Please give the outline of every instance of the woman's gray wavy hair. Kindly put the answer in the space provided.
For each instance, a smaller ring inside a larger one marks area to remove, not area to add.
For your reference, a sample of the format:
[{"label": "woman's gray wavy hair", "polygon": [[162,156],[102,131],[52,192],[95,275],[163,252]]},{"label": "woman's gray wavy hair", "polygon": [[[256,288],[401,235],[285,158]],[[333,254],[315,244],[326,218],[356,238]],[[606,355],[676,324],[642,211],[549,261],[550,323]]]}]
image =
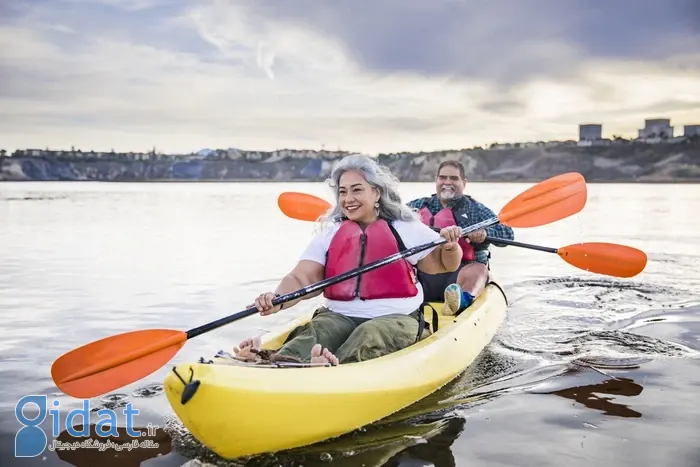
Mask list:
[{"label": "woman's gray wavy hair", "polygon": [[327,181],[333,190],[335,205],[319,220],[327,222],[339,222],[345,220],[339,202],[339,182],[342,174],[348,171],[358,171],[372,187],[378,189],[380,194],[379,205],[379,217],[389,220],[396,220],[413,221],[418,220],[417,213],[402,202],[398,190],[399,180],[391,173],[389,169],[367,156],[363,155],[349,155],[340,160],[333,168],[330,177]]}]

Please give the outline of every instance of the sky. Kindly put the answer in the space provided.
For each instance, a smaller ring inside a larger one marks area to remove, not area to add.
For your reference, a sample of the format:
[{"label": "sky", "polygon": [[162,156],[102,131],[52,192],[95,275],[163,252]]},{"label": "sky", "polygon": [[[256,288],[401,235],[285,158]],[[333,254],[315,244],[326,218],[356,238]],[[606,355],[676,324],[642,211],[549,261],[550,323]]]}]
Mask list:
[{"label": "sky", "polygon": [[237,148],[246,150],[325,149],[368,153],[411,152],[466,148],[493,143],[577,139],[579,123],[603,123],[603,136],[635,137],[645,118],[670,118],[679,136],[683,125],[700,124],[700,4],[695,0],[489,0],[290,0],[18,0],[0,3],[0,149],[35,148],[134,151],[185,153],[207,148]]}]

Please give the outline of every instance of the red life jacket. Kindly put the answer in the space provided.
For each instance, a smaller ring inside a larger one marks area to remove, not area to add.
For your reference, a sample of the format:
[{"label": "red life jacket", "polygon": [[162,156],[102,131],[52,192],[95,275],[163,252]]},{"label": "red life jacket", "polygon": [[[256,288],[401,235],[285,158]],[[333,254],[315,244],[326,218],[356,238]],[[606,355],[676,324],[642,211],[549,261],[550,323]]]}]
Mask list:
[{"label": "red life jacket", "polygon": [[[454,213],[451,208],[442,208],[434,217],[426,205],[419,210],[420,217],[423,223],[431,227],[435,227],[441,229],[445,227],[458,225],[457,224]],[[462,237],[458,242],[462,249],[463,253],[462,260],[463,262],[475,260],[475,252],[473,246]]]},{"label": "red life jacket", "polygon": [[[379,219],[367,226],[364,232],[356,222],[345,220],[333,237],[326,256],[325,277],[332,277],[399,252],[404,248],[399,236],[386,220]],[[324,295],[328,300],[351,301],[359,296],[361,300],[415,297],[418,292],[413,266],[404,258],[355,277],[325,288]]]}]

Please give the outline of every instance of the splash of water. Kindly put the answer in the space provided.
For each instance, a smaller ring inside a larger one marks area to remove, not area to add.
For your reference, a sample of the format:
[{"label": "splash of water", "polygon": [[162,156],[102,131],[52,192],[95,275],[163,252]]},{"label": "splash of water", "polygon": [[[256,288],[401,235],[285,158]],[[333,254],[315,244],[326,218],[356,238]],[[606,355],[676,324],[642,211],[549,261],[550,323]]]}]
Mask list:
[{"label": "splash of water", "polygon": [[526,291],[511,305],[509,322],[497,336],[495,344],[505,351],[514,352],[526,358],[540,358],[556,362],[581,358],[591,359],[660,358],[692,358],[699,355],[698,351],[687,345],[629,332],[641,317],[663,321],[667,309],[682,307],[688,304],[689,291],[674,287],[653,285],[639,282],[565,277],[523,282],[513,287],[516,293]]}]

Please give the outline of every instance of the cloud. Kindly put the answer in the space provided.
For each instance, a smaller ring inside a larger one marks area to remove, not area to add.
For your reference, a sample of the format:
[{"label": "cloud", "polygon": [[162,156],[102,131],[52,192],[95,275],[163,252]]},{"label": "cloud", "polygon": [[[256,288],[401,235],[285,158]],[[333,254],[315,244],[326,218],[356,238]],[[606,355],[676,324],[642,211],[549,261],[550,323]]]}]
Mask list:
[{"label": "cloud", "polygon": [[579,0],[532,0],[528,1],[496,0],[481,2],[462,0],[427,2],[420,0],[386,0],[360,4],[353,0],[280,2],[272,0],[244,1],[246,14],[297,24],[321,34],[336,36],[363,67],[382,72],[410,71],[432,76],[437,75],[464,76],[498,80],[505,83],[521,82],[535,76],[573,73],[582,60],[590,58],[631,60],[656,60],[666,58],[676,45],[700,46],[699,6],[695,0],[673,0],[660,9],[654,0],[637,0],[633,9],[627,0],[612,0],[602,3]]},{"label": "cloud", "polygon": [[367,152],[460,148],[494,142],[576,138],[578,122],[602,122],[605,134],[635,134],[645,118],[666,116],[681,124],[700,123],[700,47],[697,11],[688,0],[673,0],[660,9],[648,0],[639,0],[631,10],[618,0],[607,1],[604,9],[579,0],[563,2],[551,0],[473,2],[458,0],[428,2],[411,0],[358,3],[344,0],[329,2],[224,1],[190,2],[179,0],[47,0],[38,3],[10,5],[0,21],[0,145],[9,150],[18,147],[79,147],[99,149],[193,151],[203,147],[234,147],[255,149],[336,147]]}]

